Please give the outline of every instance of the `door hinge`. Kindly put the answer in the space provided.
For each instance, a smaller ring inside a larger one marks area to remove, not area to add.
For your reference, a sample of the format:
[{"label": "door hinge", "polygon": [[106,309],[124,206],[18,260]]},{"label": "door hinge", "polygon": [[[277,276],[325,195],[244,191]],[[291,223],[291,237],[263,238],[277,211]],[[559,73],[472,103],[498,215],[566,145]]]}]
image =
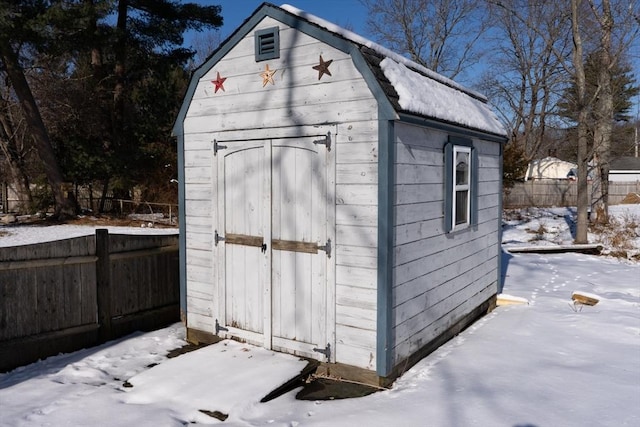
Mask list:
[{"label": "door hinge", "polygon": [[326,347],[324,349],[320,348],[313,348],[313,351],[316,352],[320,353],[326,356],[327,362],[330,362],[331,360],[331,347],[329,342]]},{"label": "door hinge", "polygon": [[213,142],[213,146],[214,156],[216,156],[218,151],[227,148],[227,146],[225,145],[218,144],[218,143],[215,139]]},{"label": "door hinge", "polygon": [[331,151],[331,132],[327,132],[327,134],[324,139],[316,140],[313,141],[314,144],[319,145],[324,145],[327,147],[327,151]]},{"label": "door hinge", "polygon": [[214,242],[216,247],[220,241],[224,241],[225,239],[225,238],[219,235],[216,229],[214,232]]},{"label": "door hinge", "polygon": [[216,335],[218,335],[220,331],[224,331],[228,332],[229,331],[228,328],[226,328],[220,325],[218,321],[218,319],[216,319],[215,322],[215,329]]},{"label": "door hinge", "polygon": [[317,249],[320,250],[325,251],[327,255],[328,258],[331,258],[332,247],[331,244],[331,239],[328,239],[324,246],[318,245]]}]

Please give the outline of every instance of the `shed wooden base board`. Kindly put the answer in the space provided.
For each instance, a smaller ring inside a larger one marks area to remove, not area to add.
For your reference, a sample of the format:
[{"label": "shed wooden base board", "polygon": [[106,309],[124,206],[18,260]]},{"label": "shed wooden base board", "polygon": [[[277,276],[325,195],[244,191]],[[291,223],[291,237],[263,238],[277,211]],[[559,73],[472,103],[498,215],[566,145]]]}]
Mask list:
[{"label": "shed wooden base board", "polygon": [[[481,305],[459,320],[444,332],[421,348],[411,356],[396,365],[389,376],[383,377],[377,375],[376,371],[339,363],[322,363],[318,366],[316,374],[330,378],[343,379],[372,386],[388,388],[400,376],[408,369],[458,334],[475,321],[491,311],[496,307],[496,295],[494,295]],[[193,344],[211,344],[221,341],[221,338],[211,333],[195,329],[187,328],[187,341]]]},{"label": "shed wooden base board", "polygon": [[388,387],[392,382],[386,383],[383,378],[378,376],[376,372],[362,368],[339,363],[330,363],[322,362],[316,371],[317,376],[326,377],[339,380],[346,380],[367,385],[372,385],[378,387]]},{"label": "shed wooden base board", "polygon": [[186,334],[186,340],[190,343],[195,345],[204,344],[214,344],[222,340],[222,338],[209,332],[204,331],[187,327]]},{"label": "shed wooden base board", "polygon": [[463,317],[441,334],[414,353],[409,357],[396,365],[389,376],[385,377],[379,377],[378,385],[388,387],[396,379],[418,362],[433,352],[448,341],[453,338],[477,320],[490,312],[496,308],[497,295],[494,295],[464,317]]}]

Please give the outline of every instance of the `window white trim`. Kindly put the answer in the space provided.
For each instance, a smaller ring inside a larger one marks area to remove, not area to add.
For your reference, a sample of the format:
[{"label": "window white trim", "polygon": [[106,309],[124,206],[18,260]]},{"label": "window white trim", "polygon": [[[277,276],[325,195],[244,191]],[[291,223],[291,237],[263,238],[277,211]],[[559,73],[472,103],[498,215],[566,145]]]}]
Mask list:
[{"label": "window white trim", "polygon": [[[453,184],[452,187],[453,192],[451,196],[452,204],[452,231],[469,226],[471,222],[471,199],[476,196],[471,194],[472,190],[471,179],[472,181],[472,162],[471,147],[454,145],[453,150],[453,164],[451,180]],[[461,200],[464,206],[459,206]]]},{"label": "window white trim", "polygon": [[[450,135],[444,147],[444,230],[447,233],[478,226],[478,169],[479,165],[478,152],[471,139]],[[466,163],[466,170],[460,171],[456,167],[463,159]],[[461,176],[459,172],[463,172]]]}]

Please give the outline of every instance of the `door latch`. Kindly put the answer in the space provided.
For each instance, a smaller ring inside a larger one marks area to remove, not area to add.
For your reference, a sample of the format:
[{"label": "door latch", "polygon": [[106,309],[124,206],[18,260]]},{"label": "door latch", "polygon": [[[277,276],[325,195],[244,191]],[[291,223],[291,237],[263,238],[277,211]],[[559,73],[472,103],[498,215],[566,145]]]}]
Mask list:
[{"label": "door latch", "polygon": [[263,243],[261,247],[261,251],[262,253],[266,253],[267,249],[267,244],[265,243]]}]

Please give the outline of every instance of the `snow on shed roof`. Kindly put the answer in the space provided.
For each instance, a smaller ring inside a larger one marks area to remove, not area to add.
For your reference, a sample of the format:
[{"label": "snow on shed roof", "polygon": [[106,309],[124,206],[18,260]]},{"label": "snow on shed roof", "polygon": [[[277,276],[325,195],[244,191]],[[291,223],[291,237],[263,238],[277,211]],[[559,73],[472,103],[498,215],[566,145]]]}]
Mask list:
[{"label": "snow on shed roof", "polygon": [[506,135],[505,129],[487,103],[487,99],[484,95],[466,88],[450,79],[443,76],[361,36],[288,4],[283,4],[281,8],[293,14],[372,51],[383,59],[372,64],[369,57],[370,65],[379,67],[396,94],[386,94],[392,98],[397,97],[397,103],[390,99],[400,110],[432,118],[499,135]]}]

